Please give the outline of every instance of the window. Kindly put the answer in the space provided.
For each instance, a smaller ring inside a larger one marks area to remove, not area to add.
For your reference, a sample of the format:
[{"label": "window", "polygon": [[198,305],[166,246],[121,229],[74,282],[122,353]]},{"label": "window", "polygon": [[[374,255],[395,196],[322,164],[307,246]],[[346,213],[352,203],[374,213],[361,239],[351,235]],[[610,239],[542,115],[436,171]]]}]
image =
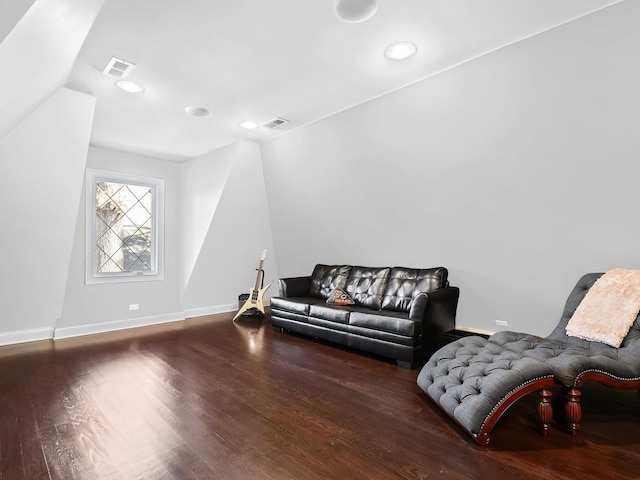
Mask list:
[{"label": "window", "polygon": [[158,280],[163,279],[162,263],[163,259],[164,215],[164,180],[88,169],[86,183],[87,206],[86,264],[86,284]]}]

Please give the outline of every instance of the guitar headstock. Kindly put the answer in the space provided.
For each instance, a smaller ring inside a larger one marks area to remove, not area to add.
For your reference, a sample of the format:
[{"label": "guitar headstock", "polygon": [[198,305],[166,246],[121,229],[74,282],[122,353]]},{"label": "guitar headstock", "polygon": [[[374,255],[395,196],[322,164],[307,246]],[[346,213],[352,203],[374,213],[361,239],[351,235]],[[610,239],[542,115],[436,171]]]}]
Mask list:
[{"label": "guitar headstock", "polygon": [[267,249],[265,249],[262,253],[260,257],[260,261],[264,261],[266,259]]}]

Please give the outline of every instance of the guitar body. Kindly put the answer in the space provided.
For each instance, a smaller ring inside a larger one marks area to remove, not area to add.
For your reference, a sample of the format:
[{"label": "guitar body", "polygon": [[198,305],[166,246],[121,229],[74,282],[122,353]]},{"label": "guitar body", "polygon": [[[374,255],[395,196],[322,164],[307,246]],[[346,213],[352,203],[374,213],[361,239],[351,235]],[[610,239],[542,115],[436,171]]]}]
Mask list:
[{"label": "guitar body", "polygon": [[266,257],[266,250],[264,250],[260,257],[259,265],[257,270],[258,272],[254,287],[250,289],[249,297],[244,304],[239,310],[233,319],[233,322],[244,313],[249,310],[254,309],[258,310],[263,316],[265,313],[263,298],[264,294],[273,282],[270,282],[265,288],[259,288],[260,281],[261,277],[264,273],[262,268]]},{"label": "guitar body", "polygon": [[249,293],[249,297],[242,306],[237,313],[233,319],[234,321],[240,316],[247,311],[253,309],[257,309],[263,316],[265,313],[263,298],[264,294],[273,282],[270,282],[267,286],[261,289],[255,290],[255,288],[251,288]]}]

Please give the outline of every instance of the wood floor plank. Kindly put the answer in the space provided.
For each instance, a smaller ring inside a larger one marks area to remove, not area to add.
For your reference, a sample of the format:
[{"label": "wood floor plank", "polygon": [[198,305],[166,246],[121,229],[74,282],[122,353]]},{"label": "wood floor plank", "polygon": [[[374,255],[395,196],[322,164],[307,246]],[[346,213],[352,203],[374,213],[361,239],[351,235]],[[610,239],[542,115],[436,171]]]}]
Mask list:
[{"label": "wood floor plank", "polygon": [[415,383],[418,371],[399,368],[391,361],[301,337],[272,331],[267,319],[243,319],[233,324],[227,317],[190,320],[182,328],[146,329],[27,346],[0,348],[0,479],[94,480],[115,479],[183,480],[197,479],[278,480],[371,479],[375,480],[450,479],[636,479],[640,478],[640,406],[637,393],[588,384],[582,397],[584,416],[579,436],[573,437],[555,423],[547,439],[540,434],[535,419],[536,395],[526,396],[511,407],[495,427],[489,447],[479,447],[423,395]]}]

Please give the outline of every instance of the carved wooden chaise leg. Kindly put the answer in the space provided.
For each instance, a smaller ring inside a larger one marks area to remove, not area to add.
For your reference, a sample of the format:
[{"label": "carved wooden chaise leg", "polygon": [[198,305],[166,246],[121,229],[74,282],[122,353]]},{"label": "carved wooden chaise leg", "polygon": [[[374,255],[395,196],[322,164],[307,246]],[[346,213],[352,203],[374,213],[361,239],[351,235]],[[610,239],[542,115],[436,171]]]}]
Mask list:
[{"label": "carved wooden chaise leg", "polygon": [[572,435],[577,436],[582,416],[582,411],[580,403],[581,391],[577,388],[573,388],[565,387],[564,391],[566,399],[565,408],[565,413],[569,428]]},{"label": "carved wooden chaise leg", "polygon": [[491,412],[484,422],[479,434],[474,436],[476,442],[480,445],[488,445],[492,429],[504,412],[516,401],[526,395],[535,391],[538,395],[539,401],[537,407],[537,415],[541,426],[542,434],[547,436],[551,428],[551,424],[553,416],[553,409],[551,400],[552,392],[549,387],[553,386],[554,381],[552,376],[534,379],[516,388],[511,390]]},{"label": "carved wooden chaise leg", "polygon": [[552,392],[548,389],[544,388],[538,391],[539,401],[537,408],[537,412],[538,416],[541,426],[543,435],[547,436],[551,428],[551,424],[553,417],[553,410],[551,402]]}]

